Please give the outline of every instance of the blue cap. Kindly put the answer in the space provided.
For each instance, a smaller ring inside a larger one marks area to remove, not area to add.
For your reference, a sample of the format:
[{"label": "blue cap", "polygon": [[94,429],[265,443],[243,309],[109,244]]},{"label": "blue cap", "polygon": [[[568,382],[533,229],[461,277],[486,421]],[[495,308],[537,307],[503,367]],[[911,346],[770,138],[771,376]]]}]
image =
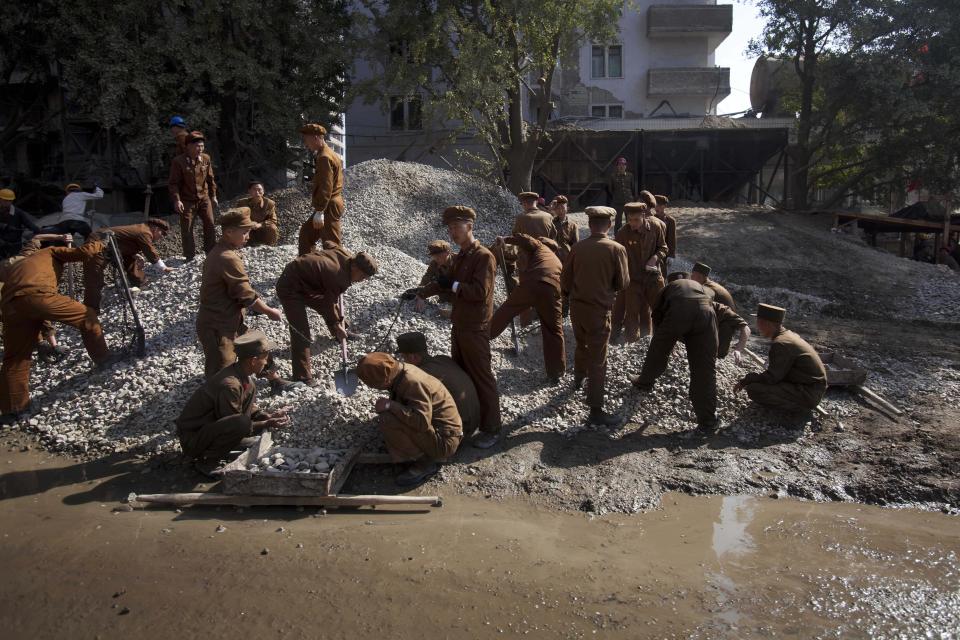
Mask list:
[{"label": "blue cap", "polygon": [[180,126],[186,128],[186,123],[184,119],[179,115],[175,115],[170,119],[169,126],[171,127],[176,126]]}]

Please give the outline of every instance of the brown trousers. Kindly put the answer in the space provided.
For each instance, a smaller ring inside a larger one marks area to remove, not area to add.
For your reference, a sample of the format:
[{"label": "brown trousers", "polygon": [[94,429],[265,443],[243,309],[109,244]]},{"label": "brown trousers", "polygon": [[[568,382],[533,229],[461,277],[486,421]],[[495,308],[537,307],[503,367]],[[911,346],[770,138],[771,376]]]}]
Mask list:
[{"label": "brown trousers", "polygon": [[609,310],[593,305],[570,300],[571,320],[576,342],[574,365],[575,377],[587,377],[587,400],[589,408],[602,409],[604,401],[607,353],[608,344],[611,328],[611,314]]},{"label": "brown trousers", "polygon": [[342,198],[334,198],[329,203],[324,212],[324,223],[315,223],[312,214],[303,224],[299,232],[298,245],[298,255],[305,255],[320,241],[331,241],[338,245],[342,245],[342,230],[340,221],[345,211],[345,205]]},{"label": "brown trousers", "polygon": [[178,433],[183,453],[192,458],[223,459],[229,452],[238,449],[242,439],[252,435],[252,421],[250,416],[243,414],[236,414],[222,418],[204,426],[197,432],[188,435]]},{"label": "brown trousers", "polygon": [[216,243],[216,233],[213,214],[212,202],[205,198],[196,202],[183,201],[184,210],[180,217],[181,240],[185,258],[190,261],[196,254],[194,231],[197,219],[201,220],[202,226],[203,248],[205,253],[209,253]]},{"label": "brown trousers", "polygon": [[812,385],[803,385],[794,383],[784,382],[774,384],[758,383],[747,384],[744,388],[751,400],[765,407],[793,412],[808,411],[815,409],[825,393],[826,386]]},{"label": "brown trousers", "polygon": [[[205,377],[209,378],[224,368],[233,364],[236,360],[234,342],[237,337],[244,334],[248,329],[244,324],[235,332],[223,332],[207,327],[202,328],[198,326],[197,331],[199,340],[204,353],[205,367]],[[268,357],[267,363],[262,372],[256,377],[267,378],[266,374],[274,369],[274,361],[272,354]]]},{"label": "brown trousers", "polygon": [[[102,300],[102,291],[105,281],[105,272],[110,262],[109,258],[99,255],[84,263],[83,269],[84,291],[84,304],[99,313]],[[122,256],[124,269],[131,286],[139,286],[143,284],[146,278],[142,265],[137,258],[137,254],[130,256]]]},{"label": "brown trousers", "polygon": [[656,327],[637,383],[650,386],[666,371],[670,357],[676,343],[681,340],[686,347],[690,373],[689,394],[698,422],[715,419],[717,400],[716,375],[716,361],[718,337],[715,314],[708,306],[702,306],[697,313],[685,314],[681,321],[673,321],[669,318]]},{"label": "brown trousers", "polygon": [[277,227],[271,224],[265,224],[258,229],[255,229],[250,232],[248,241],[246,246],[259,246],[264,245],[273,246],[277,245],[279,238],[279,231]]},{"label": "brown trousers", "polygon": [[489,329],[461,329],[454,325],[451,332],[451,357],[464,370],[474,383],[480,404],[481,416],[480,430],[487,433],[499,433],[502,425],[497,382],[492,371]]},{"label": "brown trousers", "polygon": [[639,337],[650,334],[652,330],[651,312],[664,285],[663,277],[648,271],[640,281],[631,280],[629,287],[625,290],[618,293],[613,312],[613,334],[618,335],[624,330],[624,340],[631,343],[637,341]]},{"label": "brown trousers", "polygon": [[510,293],[502,305],[496,310],[491,321],[490,334],[491,339],[498,337],[507,327],[513,318],[532,308],[538,315],[541,328],[544,364],[548,377],[558,377],[564,375],[566,359],[562,321],[562,305],[559,288],[543,282],[536,282],[531,284],[521,284]]},{"label": "brown trousers", "polygon": [[96,364],[107,358],[108,351],[97,315],[94,310],[68,297],[55,294],[37,294],[16,297],[3,307],[3,362],[0,368],[0,412],[7,413],[22,411],[29,405],[29,380],[33,351],[37,344],[45,320],[52,320],[73,326],[80,331],[87,353]]},{"label": "brown trousers", "polygon": [[[292,328],[290,334],[292,369],[292,379],[296,381],[308,381],[312,379],[311,358],[310,347],[313,341],[307,311],[308,307],[319,313],[320,304],[318,300],[312,300],[299,295],[278,290],[278,296],[286,318]],[[308,340],[298,334],[303,334]]]},{"label": "brown trousers", "polygon": [[404,424],[389,412],[383,412],[379,414],[378,425],[384,439],[386,447],[394,462],[403,462],[416,460],[425,457],[434,462],[442,462],[451,457],[456,451],[463,436],[445,436],[438,433],[431,427],[426,432],[416,430]]}]

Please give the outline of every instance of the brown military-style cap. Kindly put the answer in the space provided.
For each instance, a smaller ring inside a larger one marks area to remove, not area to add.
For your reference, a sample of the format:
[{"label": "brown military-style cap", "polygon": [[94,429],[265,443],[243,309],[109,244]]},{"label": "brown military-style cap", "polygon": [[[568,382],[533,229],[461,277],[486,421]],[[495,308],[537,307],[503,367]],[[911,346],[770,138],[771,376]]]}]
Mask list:
[{"label": "brown military-style cap", "polygon": [[537,199],[540,197],[538,193],[530,191],[526,191],[518,194],[518,198],[522,200],[527,199]]},{"label": "brown military-style cap", "polygon": [[670,203],[669,199],[666,195],[655,195],[655,198],[658,205],[665,205]]},{"label": "brown military-style cap", "polygon": [[644,190],[639,193],[639,200],[644,203],[650,208],[654,208],[657,203],[656,198],[650,191]]},{"label": "brown military-style cap", "polygon": [[689,279],[689,274],[681,271],[676,271],[678,272],[673,272],[668,275],[668,282],[671,283],[677,280],[684,279]]},{"label": "brown military-style cap", "polygon": [[271,351],[277,348],[277,345],[266,336],[263,331],[255,329],[247,332],[237,337],[234,341],[234,350],[238,359],[242,359],[257,356]]},{"label": "brown military-style cap", "polygon": [[146,222],[147,225],[159,228],[166,233],[170,231],[170,227],[169,223],[162,219],[156,218],[148,218]]},{"label": "brown military-style cap", "polygon": [[604,218],[611,219],[616,216],[616,210],[610,207],[604,206],[590,206],[585,209],[585,212],[588,218]]},{"label": "brown military-style cap", "polygon": [[402,354],[427,353],[427,343],[425,335],[420,332],[407,332],[396,337],[397,348],[397,352]]},{"label": "brown military-style cap", "polygon": [[373,352],[363,357],[358,364],[357,371],[358,377],[368,386],[379,389],[387,389],[393,382],[401,370],[401,366],[399,362],[387,353],[379,352]]},{"label": "brown military-style cap", "polygon": [[452,222],[474,222],[477,216],[475,211],[471,208],[463,205],[454,205],[456,206],[447,207],[442,214],[443,224],[449,224]]},{"label": "brown military-style cap", "polygon": [[753,314],[759,319],[764,319],[778,324],[782,323],[785,317],[786,309],[784,308],[762,303],[759,303],[757,309],[757,313]]},{"label": "brown military-style cap", "polygon": [[559,254],[560,250],[559,244],[554,239],[543,237],[538,238],[539,242],[551,249],[555,254]]},{"label": "brown military-style cap", "polygon": [[435,240],[430,242],[427,247],[429,255],[435,255],[451,251],[450,250],[450,245],[448,242],[441,240]]},{"label": "brown military-style cap", "polygon": [[221,216],[219,222],[220,226],[224,228],[232,227],[236,227],[244,229],[258,229],[261,225],[251,219],[251,209],[248,207],[239,207],[237,208],[231,208],[225,211]]},{"label": "brown military-style cap", "polygon": [[199,131],[193,131],[188,134],[186,139],[186,143],[189,144],[200,141],[206,141],[203,133]]},{"label": "brown military-style cap", "polygon": [[361,251],[356,254],[353,259],[353,263],[365,273],[369,276],[372,276],[376,274],[378,270],[378,263],[373,257],[366,253]]},{"label": "brown military-style cap", "polygon": [[569,200],[567,196],[563,195],[557,195],[553,200],[553,202],[560,204],[568,204]]},{"label": "brown military-style cap", "polygon": [[696,262],[691,270],[695,273],[699,273],[705,276],[709,276],[712,270],[710,266],[700,262]]},{"label": "brown military-style cap", "polygon": [[325,136],[327,133],[327,129],[322,125],[315,123],[308,123],[301,127],[300,133],[304,135],[314,135]]},{"label": "brown military-style cap", "polygon": [[649,208],[648,205],[642,202],[631,202],[624,204],[623,209],[625,214],[646,212]]}]

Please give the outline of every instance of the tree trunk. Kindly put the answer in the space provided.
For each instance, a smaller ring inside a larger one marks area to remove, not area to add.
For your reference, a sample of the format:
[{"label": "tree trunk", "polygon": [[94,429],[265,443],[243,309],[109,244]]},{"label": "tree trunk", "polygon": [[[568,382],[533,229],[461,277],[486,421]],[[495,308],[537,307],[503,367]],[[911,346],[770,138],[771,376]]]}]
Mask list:
[{"label": "tree trunk", "polygon": [[798,60],[797,65],[802,85],[801,106],[799,116],[793,182],[794,210],[805,210],[809,208],[810,185],[809,180],[809,172],[813,151],[810,147],[813,127],[813,102],[816,83],[817,46],[816,39],[816,25],[806,21],[803,26],[804,38],[804,48],[802,62]]}]

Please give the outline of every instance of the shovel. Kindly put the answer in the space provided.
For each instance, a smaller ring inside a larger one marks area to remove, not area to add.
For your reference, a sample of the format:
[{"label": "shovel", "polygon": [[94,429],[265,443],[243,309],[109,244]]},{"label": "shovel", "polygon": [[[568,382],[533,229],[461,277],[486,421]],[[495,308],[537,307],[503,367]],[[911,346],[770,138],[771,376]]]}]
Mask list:
[{"label": "shovel", "polygon": [[340,341],[341,358],[342,368],[334,372],[334,381],[336,390],[339,394],[349,397],[355,394],[358,384],[358,379],[355,371],[348,368],[346,339]]}]

